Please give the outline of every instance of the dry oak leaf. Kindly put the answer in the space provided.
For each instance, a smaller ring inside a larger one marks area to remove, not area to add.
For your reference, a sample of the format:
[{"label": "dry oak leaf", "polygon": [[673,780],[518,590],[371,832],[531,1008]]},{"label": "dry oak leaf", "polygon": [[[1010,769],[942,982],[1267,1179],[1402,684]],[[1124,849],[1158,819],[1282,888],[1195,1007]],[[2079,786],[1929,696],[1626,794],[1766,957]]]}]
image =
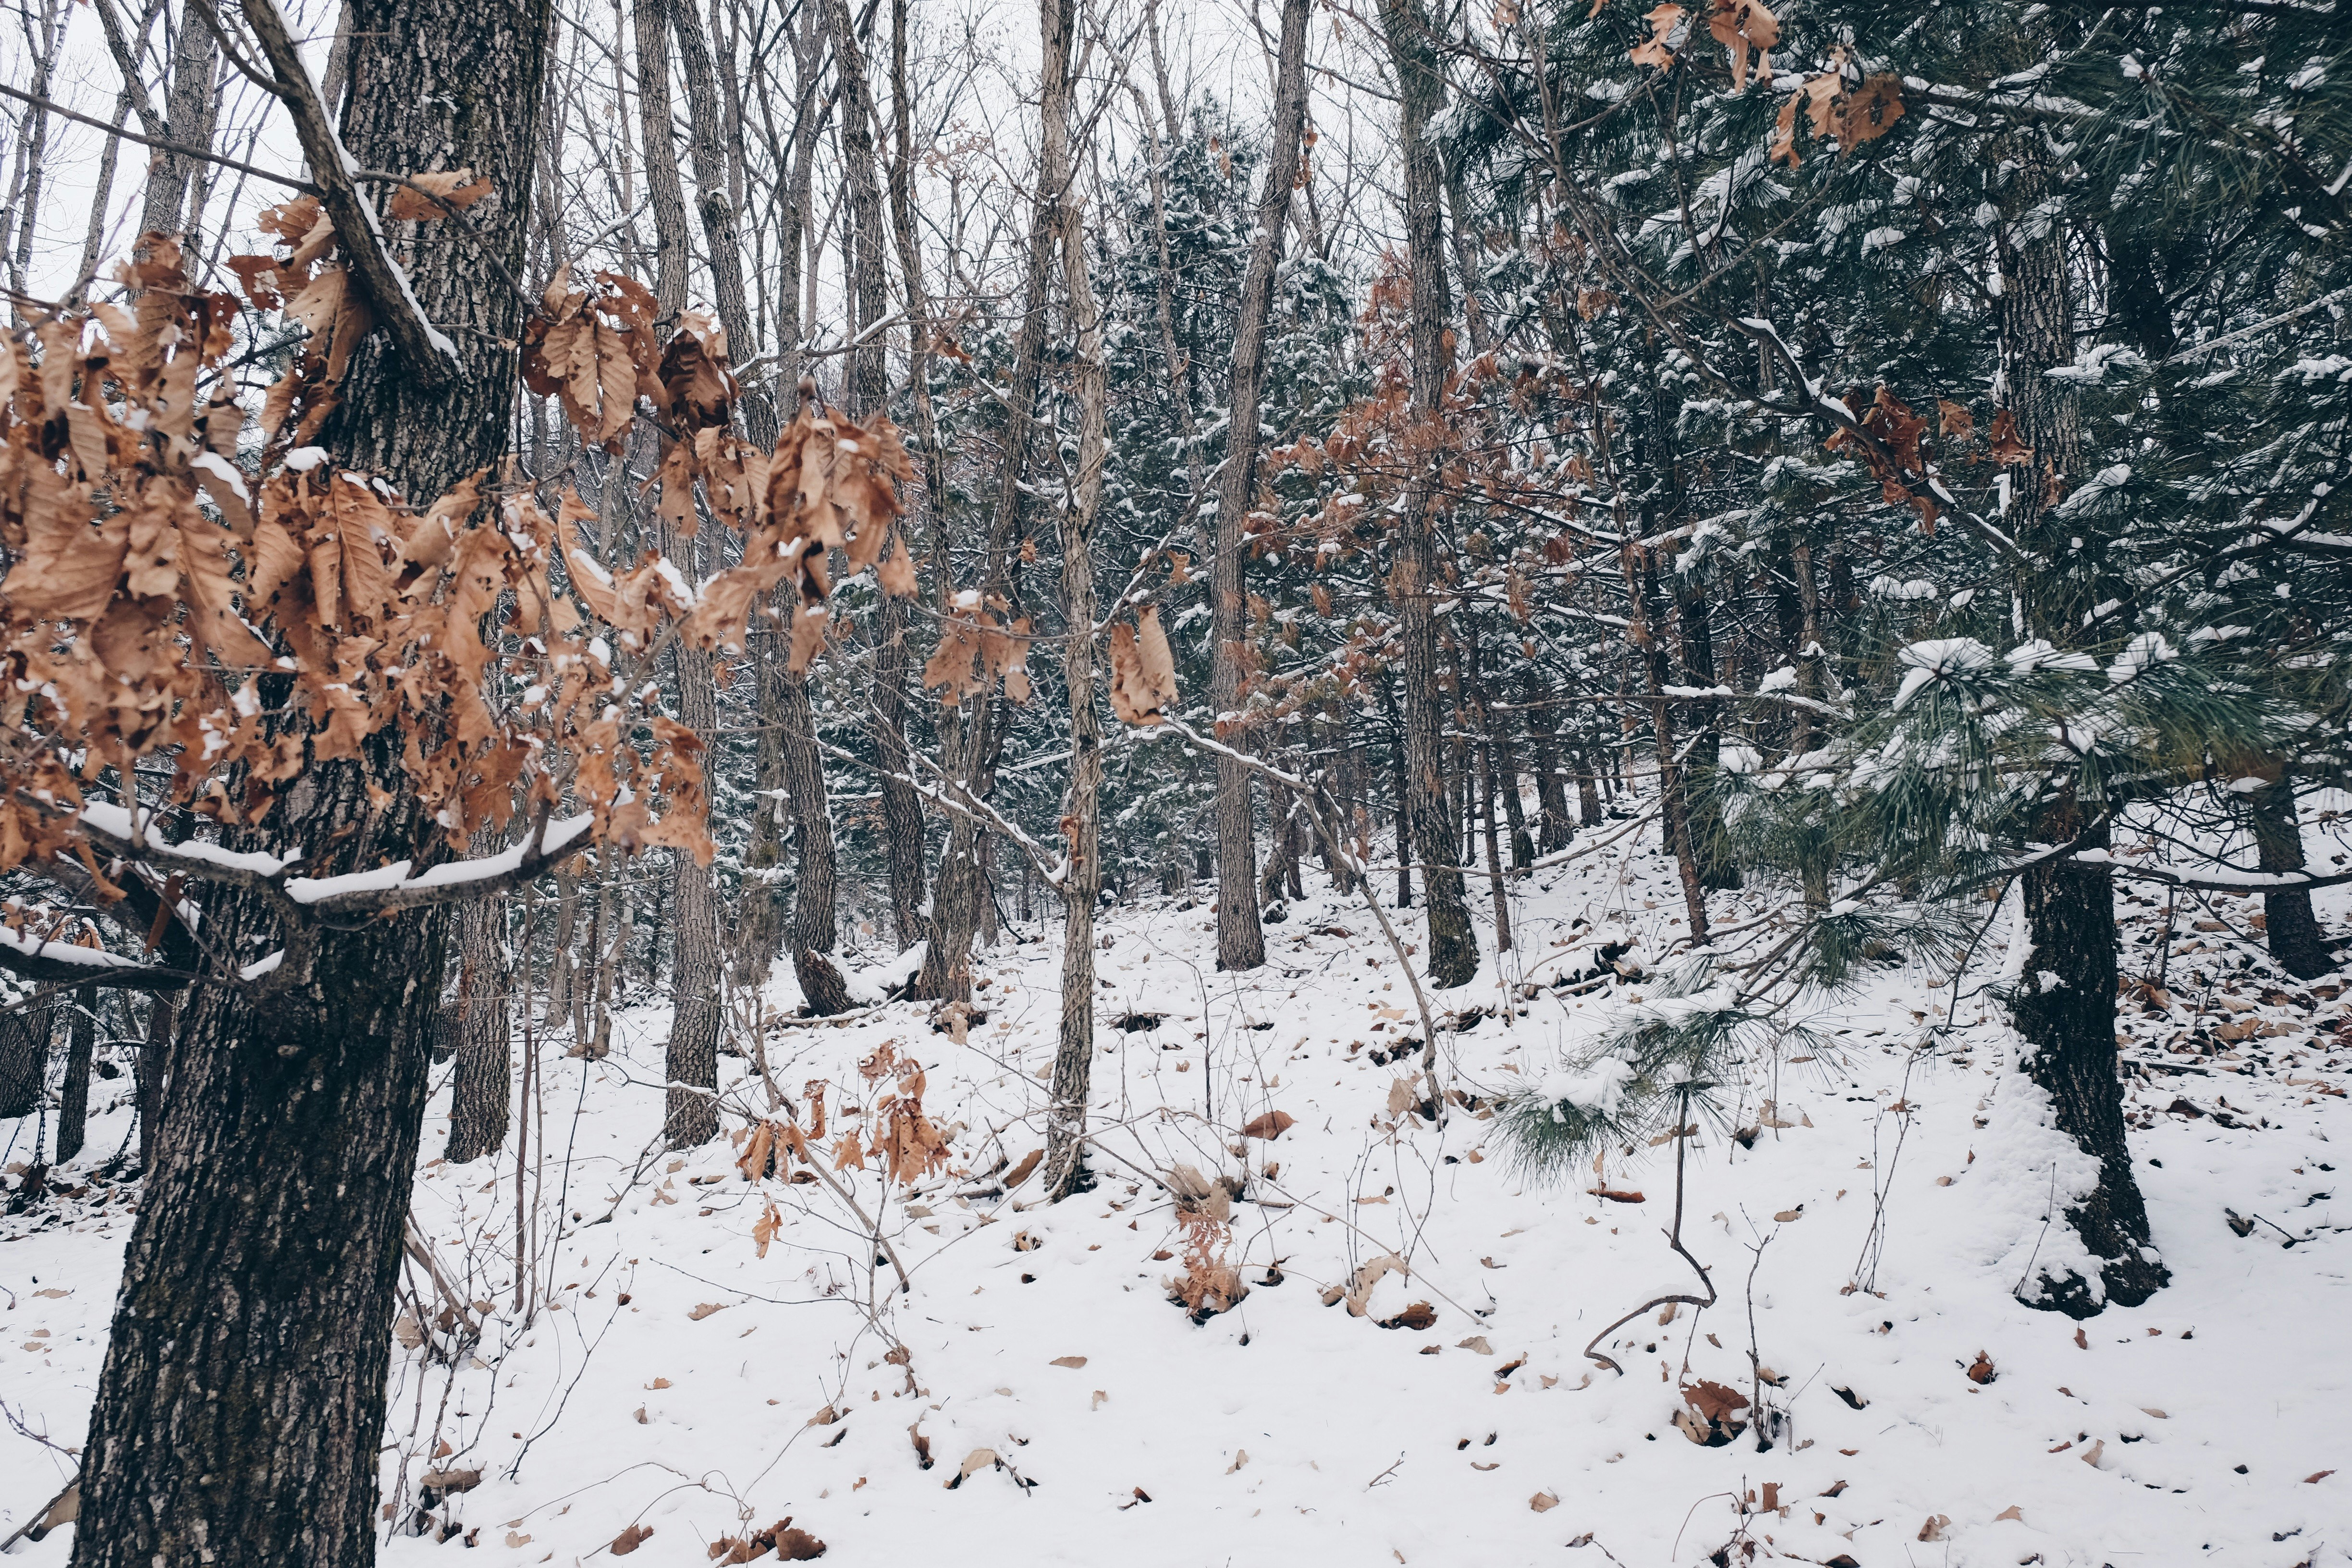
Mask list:
[{"label": "dry oak leaf", "polygon": [[2007,1521],[2023,1522],[2021,1510],[2018,1505],[2012,1505],[1994,1516],[1994,1521]]},{"label": "dry oak leaf", "polygon": [[1088,1358],[1083,1355],[1067,1355],[1054,1359],[1049,1364],[1073,1369],[1082,1368],[1087,1364]]},{"label": "dry oak leaf", "polygon": [[1243,1130],[1244,1137],[1271,1142],[1296,1123],[1296,1119],[1285,1112],[1276,1110],[1265,1113],[1244,1124]]},{"label": "dry oak leaf", "polygon": [[1980,1351],[1974,1363],[1967,1368],[1967,1375],[1974,1383],[1979,1385],[1989,1384],[1996,1380],[1998,1373],[1988,1352]]},{"label": "dry oak leaf", "polygon": [[2014,415],[2011,409],[2003,408],[1997,411],[1989,433],[1989,455],[1993,461],[2004,467],[2030,463],[2034,450],[2020,439]]},{"label": "dry oak leaf", "polygon": [[1541,1491],[1535,1494],[1530,1498],[1529,1506],[1532,1510],[1539,1513],[1547,1511],[1559,1506],[1560,1500],[1557,1495],[1548,1491]]},{"label": "dry oak leaf", "polygon": [[408,184],[394,188],[388,208],[389,216],[398,221],[431,221],[443,217],[449,207],[463,211],[490,194],[495,187],[488,176],[478,176],[470,167],[449,171],[418,173],[408,176]]},{"label": "dry oak leaf", "polygon": [[634,1552],[656,1532],[652,1526],[642,1524],[632,1524],[621,1531],[609,1545],[612,1555],[626,1555]]},{"label": "dry oak leaf", "polygon": [[1613,1203],[1632,1205],[1646,1202],[1644,1194],[1637,1190],[1622,1190],[1596,1187],[1587,1190],[1588,1195],[1593,1195]]},{"label": "dry oak leaf", "polygon": [[980,1447],[971,1451],[962,1463],[956,1476],[944,1483],[944,1489],[957,1489],[962,1482],[980,1470],[1002,1463],[998,1455],[992,1448]]},{"label": "dry oak leaf", "polygon": [[702,1303],[697,1305],[688,1314],[690,1321],[700,1321],[723,1310],[725,1305],[717,1303]]},{"label": "dry oak leaf", "polygon": [[1176,706],[1178,700],[1171,651],[1160,623],[1157,606],[1146,606],[1139,613],[1133,627],[1122,624],[1112,628],[1110,642],[1111,665],[1110,697],[1115,714],[1121,722],[1142,728],[1160,723],[1165,710]]},{"label": "dry oak leaf", "polygon": [[1669,1],[1651,10],[1644,18],[1651,27],[1653,36],[1633,48],[1628,55],[1633,63],[1663,70],[1671,68],[1675,56],[1672,41],[1686,13],[1684,7]]},{"label": "dry oak leaf", "polygon": [[1780,37],[1776,15],[1756,0],[1716,0],[1716,7],[1709,23],[1710,35],[1728,50],[1735,91],[1744,90],[1749,67],[1750,47],[1759,55],[1758,71],[1769,79],[1769,52]]}]

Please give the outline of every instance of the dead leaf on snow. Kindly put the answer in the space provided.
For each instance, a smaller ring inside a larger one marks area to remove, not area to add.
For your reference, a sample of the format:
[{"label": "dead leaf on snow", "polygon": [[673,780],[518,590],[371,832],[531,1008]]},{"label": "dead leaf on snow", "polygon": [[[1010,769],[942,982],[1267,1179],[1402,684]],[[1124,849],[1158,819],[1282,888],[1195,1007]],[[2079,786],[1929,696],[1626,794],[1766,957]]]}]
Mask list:
[{"label": "dead leaf on snow", "polygon": [[992,1448],[981,1447],[973,1449],[962,1463],[956,1476],[944,1483],[944,1489],[956,1489],[966,1479],[979,1471],[1000,1463],[999,1455]]},{"label": "dead leaf on snow", "polygon": [[1547,1491],[1539,1491],[1532,1496],[1529,1502],[1530,1509],[1538,1513],[1547,1511],[1558,1506],[1560,1500],[1557,1495]]},{"label": "dead leaf on snow", "polygon": [[1088,1358],[1083,1355],[1067,1355],[1053,1359],[1050,1364],[1060,1367],[1077,1369],[1085,1367],[1087,1363]]},{"label": "dead leaf on snow", "polygon": [[1295,1119],[1286,1113],[1279,1111],[1270,1111],[1245,1123],[1243,1130],[1244,1137],[1271,1142],[1295,1124]]},{"label": "dead leaf on snow", "polygon": [[701,1321],[724,1309],[723,1304],[712,1303],[700,1303],[688,1313],[690,1321]]}]

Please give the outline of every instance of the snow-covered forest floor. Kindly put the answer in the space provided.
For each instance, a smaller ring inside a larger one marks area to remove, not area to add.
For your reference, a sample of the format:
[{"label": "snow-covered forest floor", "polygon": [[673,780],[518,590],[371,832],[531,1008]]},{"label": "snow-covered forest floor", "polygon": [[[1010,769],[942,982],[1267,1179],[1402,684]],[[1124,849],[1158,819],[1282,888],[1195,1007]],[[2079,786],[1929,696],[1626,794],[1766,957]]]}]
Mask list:
[{"label": "snow-covered forest floor", "polygon": [[[660,1153],[662,1010],[622,1014],[609,1058],[585,1064],[542,1037],[544,1088],[530,1115],[541,1275],[529,1320],[514,1311],[515,1146],[467,1167],[443,1163],[446,1085],[425,1127],[415,1213],[441,1266],[488,1310],[478,1342],[403,1323],[383,1459],[389,1562],[586,1563],[635,1539],[640,1562],[691,1564],[787,1517],[841,1563],[1470,1565],[1786,1560],[1865,1564],[2344,1563],[2352,1549],[2347,1348],[2352,999],[2247,973],[2253,901],[2180,900],[2162,961],[2167,900],[2125,895],[2124,972],[2136,982],[2126,1001],[2134,1160],[2174,1282],[2147,1305],[2076,1322],[2011,1300],[2046,1235],[2051,1173],[2001,1009],[1990,997],[2009,933],[1997,910],[1962,978],[1883,965],[1864,992],[1797,1008],[1836,1048],[1789,1048],[1731,1091],[1728,1121],[1689,1140],[1683,1232],[1719,1304],[1638,1317],[1607,1342],[1622,1377],[1580,1353],[1599,1327],[1664,1290],[1705,1291],[1665,1246],[1676,1194],[1671,1140],[1546,1187],[1515,1174],[1483,1107],[1549,1070],[1650,977],[1681,928],[1671,870],[1649,830],[1513,885],[1517,948],[1470,986],[1430,998],[1464,1025],[1444,1037],[1444,1123],[1415,1114],[1388,1050],[1420,1031],[1411,991],[1360,902],[1313,896],[1268,930],[1270,963],[1243,977],[1216,973],[1210,905],[1157,898],[1105,918],[1090,1193],[1052,1208],[1001,1184],[1037,1149],[1058,1013],[1059,913],[980,955],[980,1020],[960,1044],[914,1004],[771,1033],[772,1076],[797,1102],[811,1079],[833,1085],[827,1148],[897,1080],[858,1072],[885,1046],[927,1068],[924,1107],[950,1140],[951,1169],[912,1191],[855,1180],[912,1282],[903,1293],[848,1207],[819,1182],[746,1179],[736,1138],[683,1156]],[[128,1077],[103,1084],[75,1195],[0,1223],[0,1395],[23,1426],[78,1445],[104,1352],[132,1191],[90,1180],[129,1129]],[[1163,1180],[1181,1166],[1239,1180],[1229,1245],[1247,1297],[1198,1325],[1168,1295],[1187,1245]],[[0,1535],[49,1499],[72,1464],[16,1429],[0,1433]],[[1780,1429],[1702,1447],[1675,1421],[1701,1381],[1764,1398]],[[1411,1264],[1374,1283],[1360,1317],[1326,1294],[1389,1253]],[[722,1058],[731,1104],[766,1107],[751,1061]],[[480,1473],[420,1516],[427,1471]],[[13,1552],[27,1563],[64,1563],[69,1531]],[[1762,911],[1757,897],[1717,896],[1724,927]],[[1272,1111],[1294,1120],[1271,1142],[1239,1131]],[[1600,950],[1620,944],[1623,974],[1593,982]]]}]

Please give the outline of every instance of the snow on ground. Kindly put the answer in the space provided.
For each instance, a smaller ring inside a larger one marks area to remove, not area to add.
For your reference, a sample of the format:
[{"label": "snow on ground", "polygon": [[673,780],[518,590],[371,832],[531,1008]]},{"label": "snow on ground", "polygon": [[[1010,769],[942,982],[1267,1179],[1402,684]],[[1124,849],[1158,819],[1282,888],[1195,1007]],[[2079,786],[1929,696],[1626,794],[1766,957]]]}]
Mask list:
[{"label": "snow on ground", "polygon": [[[998,1182],[1036,1147],[1057,1015],[1058,922],[982,954],[981,1021],[960,1045],[912,1004],[772,1034],[773,1077],[797,1100],[809,1079],[870,1110],[858,1062],[887,1044],[928,1068],[927,1109],[952,1136],[953,1172],[911,1193],[856,1181],[912,1279],[904,1294],[845,1205],[817,1183],[767,1182],[782,1222],[761,1256],[762,1194],[737,1169],[738,1138],[680,1156],[659,1153],[662,1014],[627,1012],[604,1062],[544,1057],[539,1310],[513,1310],[514,1155],[419,1172],[417,1221],[488,1321],[451,1365],[447,1336],[395,1349],[385,1468],[390,1564],[586,1563],[642,1529],[641,1563],[705,1563],[712,1542],[791,1520],[843,1563],[1486,1565],[1771,1560],[1866,1564],[2337,1564],[2352,1559],[2352,1447],[2345,1418],[2352,1246],[2337,1167],[2352,1148],[2352,1011],[2332,994],[2241,973],[2246,902],[2178,907],[2164,992],[2128,999],[2134,1157],[2174,1283],[2147,1305],[2077,1323],[2019,1307],[2010,1294],[2043,1237],[2048,1174],[2021,1167],[2011,1037],[1986,994],[2008,933],[1997,916],[1959,987],[1908,966],[1810,1014],[1841,1050],[1760,1065],[1725,1130],[1692,1140],[1684,1234],[1720,1294],[1714,1309],[1639,1316],[1609,1342],[1622,1377],[1580,1353],[1596,1329],[1664,1289],[1702,1290],[1664,1243],[1674,1199],[1673,1147],[1633,1150],[1564,1188],[1528,1185],[1486,1145],[1495,1123],[1455,1106],[1442,1129],[1392,1105],[1387,1048],[1419,1031],[1410,991],[1361,905],[1321,896],[1292,906],[1257,973],[1215,973],[1212,908],[1157,900],[1106,918],[1095,1068],[1096,1190],[1053,1208]],[[1448,1039],[1447,1083],[1477,1102],[1553,1068],[1641,979],[1585,984],[1601,932],[1632,940],[1626,967],[1649,971],[1679,928],[1672,879],[1648,836],[1517,885],[1508,1009],[1494,968],[1434,1005],[1486,1011]],[[79,1197],[0,1223],[0,1397],[32,1428],[76,1442],[100,1367],[131,1194],[82,1173]],[[1231,1226],[1245,1300],[1197,1326],[1166,1294],[1185,1245],[1155,1171],[1249,1176]],[[1751,1393],[1751,1344],[1788,1422],[1772,1445],[1696,1446],[1673,1423],[1686,1379]],[[0,1535],[48,1499],[67,1461],[0,1431]],[[2154,971],[2167,908],[2125,901],[2126,973]],[[1385,1253],[1410,1258],[1357,1317],[1324,1293]],[[419,1486],[434,1468],[482,1475],[421,1519]],[[120,1102],[93,1126],[88,1168],[103,1163],[129,1125]],[[732,1100],[766,1106],[749,1061],[724,1058]],[[1234,1135],[1270,1110],[1296,1119],[1273,1142]],[[66,1561],[63,1531],[14,1552],[29,1564]],[[1377,1326],[1416,1301],[1435,1313],[1423,1328]],[[445,1134],[446,1097],[425,1129],[428,1156]],[[1719,895],[1725,926],[1758,900]]]}]

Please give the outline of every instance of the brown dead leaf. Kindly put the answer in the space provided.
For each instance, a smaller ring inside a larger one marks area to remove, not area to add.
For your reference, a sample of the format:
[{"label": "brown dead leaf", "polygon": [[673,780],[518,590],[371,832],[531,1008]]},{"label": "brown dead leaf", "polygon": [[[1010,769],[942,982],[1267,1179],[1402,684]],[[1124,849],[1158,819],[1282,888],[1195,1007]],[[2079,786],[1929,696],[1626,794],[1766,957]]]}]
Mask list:
[{"label": "brown dead leaf", "polygon": [[622,1531],[610,1544],[609,1551],[614,1555],[626,1555],[634,1552],[655,1533],[654,1527],[643,1524],[632,1524]]},{"label": "brown dead leaf", "polygon": [[690,1321],[701,1321],[723,1310],[725,1305],[717,1303],[702,1303],[696,1306],[688,1314]]},{"label": "brown dead leaf", "polygon": [[962,1463],[956,1476],[944,1483],[945,1489],[955,1489],[972,1475],[1001,1462],[999,1455],[992,1448],[980,1447],[972,1450]]},{"label": "brown dead leaf", "polygon": [[1073,1369],[1082,1368],[1087,1364],[1088,1358],[1083,1355],[1067,1355],[1055,1358],[1048,1364]]},{"label": "brown dead leaf", "polygon": [[463,211],[490,194],[495,185],[487,176],[477,176],[470,167],[449,171],[419,173],[408,176],[409,184],[394,187],[388,209],[389,216],[398,221],[431,221],[446,216],[446,207]]},{"label": "brown dead leaf", "polygon": [[1549,1491],[1539,1491],[1532,1496],[1529,1500],[1529,1506],[1532,1510],[1539,1513],[1548,1511],[1559,1506],[1560,1500],[1557,1495]]},{"label": "brown dead leaf", "polygon": [[1264,1114],[1244,1124],[1243,1130],[1244,1137],[1271,1142],[1296,1123],[1296,1119],[1285,1112],[1276,1110]]}]

